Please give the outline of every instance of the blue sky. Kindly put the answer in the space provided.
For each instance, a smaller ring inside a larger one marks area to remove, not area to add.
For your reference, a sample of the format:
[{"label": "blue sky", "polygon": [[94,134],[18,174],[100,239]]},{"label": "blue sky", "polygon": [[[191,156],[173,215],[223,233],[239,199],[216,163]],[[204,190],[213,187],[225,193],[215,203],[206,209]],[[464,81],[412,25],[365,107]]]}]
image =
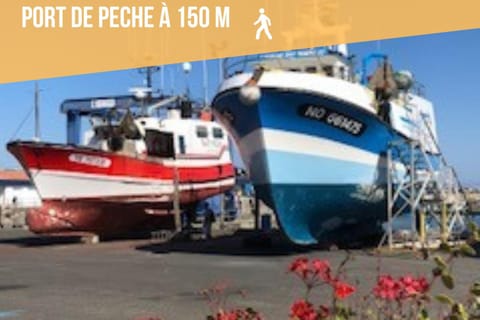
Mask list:
[{"label": "blue sky", "polygon": [[[480,159],[480,111],[480,29],[473,30],[352,44],[348,47],[350,52],[357,55],[359,63],[363,56],[375,51],[381,51],[388,54],[395,68],[412,70],[417,80],[426,85],[426,95],[435,105],[440,144],[448,161],[455,166],[463,182],[471,186],[480,186],[480,171],[477,163]],[[65,117],[59,111],[59,105],[64,99],[121,94],[126,94],[129,87],[142,84],[144,78],[135,70],[110,72],[43,80],[38,81],[41,91],[41,136],[43,141],[64,142],[66,135]],[[34,132],[32,107],[33,103],[34,82],[25,82],[0,85],[0,105],[3,113],[0,117],[0,145],[4,146],[10,139],[32,139]],[[170,65],[165,68],[164,79],[164,89],[167,93],[184,91],[186,82],[180,65]],[[202,64],[198,62],[194,64],[189,79],[190,90],[195,98],[202,98]],[[219,83],[218,61],[208,61],[209,98],[212,98]],[[0,167],[7,168],[19,167],[3,146],[0,150]],[[160,75],[156,74],[153,79],[156,87],[160,86]],[[19,127],[25,118],[23,126]]]}]

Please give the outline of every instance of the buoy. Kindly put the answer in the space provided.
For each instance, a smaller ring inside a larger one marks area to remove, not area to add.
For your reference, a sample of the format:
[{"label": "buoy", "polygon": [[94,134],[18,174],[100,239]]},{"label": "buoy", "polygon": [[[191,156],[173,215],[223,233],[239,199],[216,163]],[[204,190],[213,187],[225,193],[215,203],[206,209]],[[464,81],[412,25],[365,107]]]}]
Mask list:
[{"label": "buoy", "polygon": [[244,104],[248,106],[251,106],[255,104],[260,100],[261,94],[260,88],[256,85],[248,85],[248,84],[241,87],[239,93],[240,101]]},{"label": "buoy", "polygon": [[261,91],[258,84],[265,70],[262,65],[254,70],[252,77],[241,87],[239,92],[240,100],[244,105],[250,106],[256,104],[260,100],[261,96]]}]

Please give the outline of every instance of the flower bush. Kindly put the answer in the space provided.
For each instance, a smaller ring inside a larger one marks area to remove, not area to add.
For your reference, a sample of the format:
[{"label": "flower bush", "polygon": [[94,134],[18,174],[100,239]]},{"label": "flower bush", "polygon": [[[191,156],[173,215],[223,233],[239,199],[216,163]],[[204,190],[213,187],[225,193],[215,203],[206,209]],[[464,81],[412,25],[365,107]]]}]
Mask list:
[{"label": "flower bush", "polygon": [[389,275],[380,275],[377,282],[376,286],[373,288],[373,292],[376,298],[386,300],[399,300],[407,298],[411,298],[420,295],[424,294],[430,289],[430,285],[426,278],[423,276],[416,278],[410,275],[406,275],[396,279]]},{"label": "flower bush", "polygon": [[[287,272],[300,280],[305,289],[305,295],[294,300],[290,307],[289,314],[289,320],[320,320],[324,319],[339,320],[357,319],[386,320],[401,320],[405,319],[418,320],[440,319],[445,320],[471,320],[480,319],[480,282],[473,282],[463,301],[457,301],[446,294],[433,294],[432,289],[436,281],[442,282],[444,289],[451,290],[456,286],[453,275],[453,261],[460,256],[469,256],[477,254],[470,244],[480,242],[480,231],[475,225],[470,226],[472,238],[462,245],[452,248],[445,244],[441,245],[438,254],[432,258],[433,266],[431,275],[413,275],[409,273],[399,276],[383,273],[377,268],[378,273],[376,281],[371,289],[362,295],[358,292],[357,287],[351,284],[348,278],[346,267],[353,256],[348,252],[345,258],[334,271],[331,266],[329,261],[315,258],[299,257],[292,261],[288,267]],[[227,306],[227,300],[230,294],[227,294],[228,283],[223,282],[201,292],[208,302],[212,314],[207,316],[207,320],[261,320],[265,319],[260,313],[251,308],[232,308]],[[327,287],[327,295],[321,297],[321,301],[313,301],[312,291],[321,286]],[[427,250],[423,252],[424,259],[428,259],[430,254]],[[243,296],[244,292],[240,291],[235,292]],[[159,320],[159,318],[147,318],[153,320]]]},{"label": "flower bush", "polygon": [[[417,319],[421,320],[434,319],[462,320],[473,319],[480,319],[480,282],[475,282],[470,288],[464,301],[456,301],[445,294],[434,295],[431,290],[435,282],[439,280],[447,290],[454,289],[455,283],[452,273],[454,259],[458,257],[475,255],[475,250],[469,245],[480,242],[480,232],[476,225],[472,224],[470,228],[471,237],[463,244],[456,247],[451,247],[446,244],[442,244],[438,254],[432,258],[434,265],[431,276],[406,274],[396,277],[392,275],[381,273],[379,269],[376,281],[372,289],[362,296],[357,296],[357,288],[346,281],[346,266],[351,257],[349,253],[333,273],[329,261],[303,257],[295,259],[289,266],[289,272],[300,278],[306,289],[306,293],[304,297],[293,302],[290,308],[290,320],[349,319]],[[327,285],[331,291],[330,296],[320,302],[314,303],[311,299],[311,290],[322,285]],[[422,251],[425,259],[429,258],[430,253],[426,250]],[[347,303],[351,297],[357,300]]]},{"label": "flower bush", "polygon": [[[326,319],[339,310],[341,305],[336,302],[342,300],[347,298],[355,292],[356,288],[345,281],[342,277],[345,265],[350,258],[348,255],[334,274],[332,270],[329,262],[325,260],[315,259],[310,260],[305,257],[295,259],[290,265],[288,271],[298,277],[303,283],[306,289],[305,297],[294,302],[290,309],[290,315],[291,319],[306,320]],[[333,304],[330,306],[323,304],[314,305],[310,300],[311,291],[315,288],[324,285],[330,287]]]},{"label": "flower bush", "polygon": [[[228,283],[224,282],[220,282],[215,285],[205,290],[201,291],[201,293],[206,299],[211,310],[211,315],[207,315],[207,320],[261,320],[263,319],[259,313],[252,308],[228,308],[227,301],[230,295],[227,293]],[[245,292],[241,290],[233,293],[235,293],[245,297]]]}]

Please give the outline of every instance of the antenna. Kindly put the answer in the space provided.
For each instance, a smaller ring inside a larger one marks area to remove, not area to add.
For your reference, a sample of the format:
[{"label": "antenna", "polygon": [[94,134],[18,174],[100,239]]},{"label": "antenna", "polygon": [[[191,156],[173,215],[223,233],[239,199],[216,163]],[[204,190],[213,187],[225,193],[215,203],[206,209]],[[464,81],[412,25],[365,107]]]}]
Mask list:
[{"label": "antenna", "polygon": [[151,100],[152,96],[152,75],[157,72],[161,70],[161,67],[157,66],[149,66],[147,67],[138,69],[139,73],[141,74],[145,74],[145,84],[148,89],[150,89],[150,92],[148,93],[147,100]]},{"label": "antenna", "polygon": [[40,123],[39,106],[39,102],[40,98],[39,94],[40,90],[39,89],[38,82],[35,82],[34,101],[34,110],[35,126],[35,130],[34,141],[40,141]]},{"label": "antenna", "polygon": [[189,82],[188,81],[188,76],[192,69],[192,64],[189,62],[185,62],[182,64],[182,68],[185,75],[186,89],[186,97],[188,98],[190,94]]}]

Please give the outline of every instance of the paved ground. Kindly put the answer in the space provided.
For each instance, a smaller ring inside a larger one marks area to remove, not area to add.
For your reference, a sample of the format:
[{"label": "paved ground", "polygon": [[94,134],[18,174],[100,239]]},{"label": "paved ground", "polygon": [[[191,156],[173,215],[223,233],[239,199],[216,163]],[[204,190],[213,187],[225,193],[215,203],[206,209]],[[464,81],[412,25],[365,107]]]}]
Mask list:
[{"label": "paved ground", "polygon": [[[295,248],[276,238],[272,247],[250,248],[242,245],[242,237],[236,236],[210,242],[181,243],[151,245],[147,240],[134,240],[103,243],[96,245],[84,245],[40,240],[22,231],[0,233],[0,318],[45,320],[64,319],[78,320],[91,319],[133,319],[137,317],[158,315],[165,319],[204,319],[209,309],[197,291],[208,287],[218,281],[225,280],[231,282],[231,290],[247,290],[247,297],[231,296],[231,304],[248,305],[260,310],[271,319],[287,319],[289,303],[303,292],[299,282],[285,273],[288,264],[296,255],[307,255],[329,259],[334,266],[345,256],[343,251],[329,252],[317,250],[302,250]],[[408,272],[429,272],[432,263],[416,259],[407,254],[383,258],[382,266],[386,271],[398,274]],[[350,264],[349,271],[353,278],[365,283],[372,283],[376,273],[377,258],[356,250],[354,261]],[[457,261],[457,295],[473,280],[479,279],[480,261],[474,257]]]}]

